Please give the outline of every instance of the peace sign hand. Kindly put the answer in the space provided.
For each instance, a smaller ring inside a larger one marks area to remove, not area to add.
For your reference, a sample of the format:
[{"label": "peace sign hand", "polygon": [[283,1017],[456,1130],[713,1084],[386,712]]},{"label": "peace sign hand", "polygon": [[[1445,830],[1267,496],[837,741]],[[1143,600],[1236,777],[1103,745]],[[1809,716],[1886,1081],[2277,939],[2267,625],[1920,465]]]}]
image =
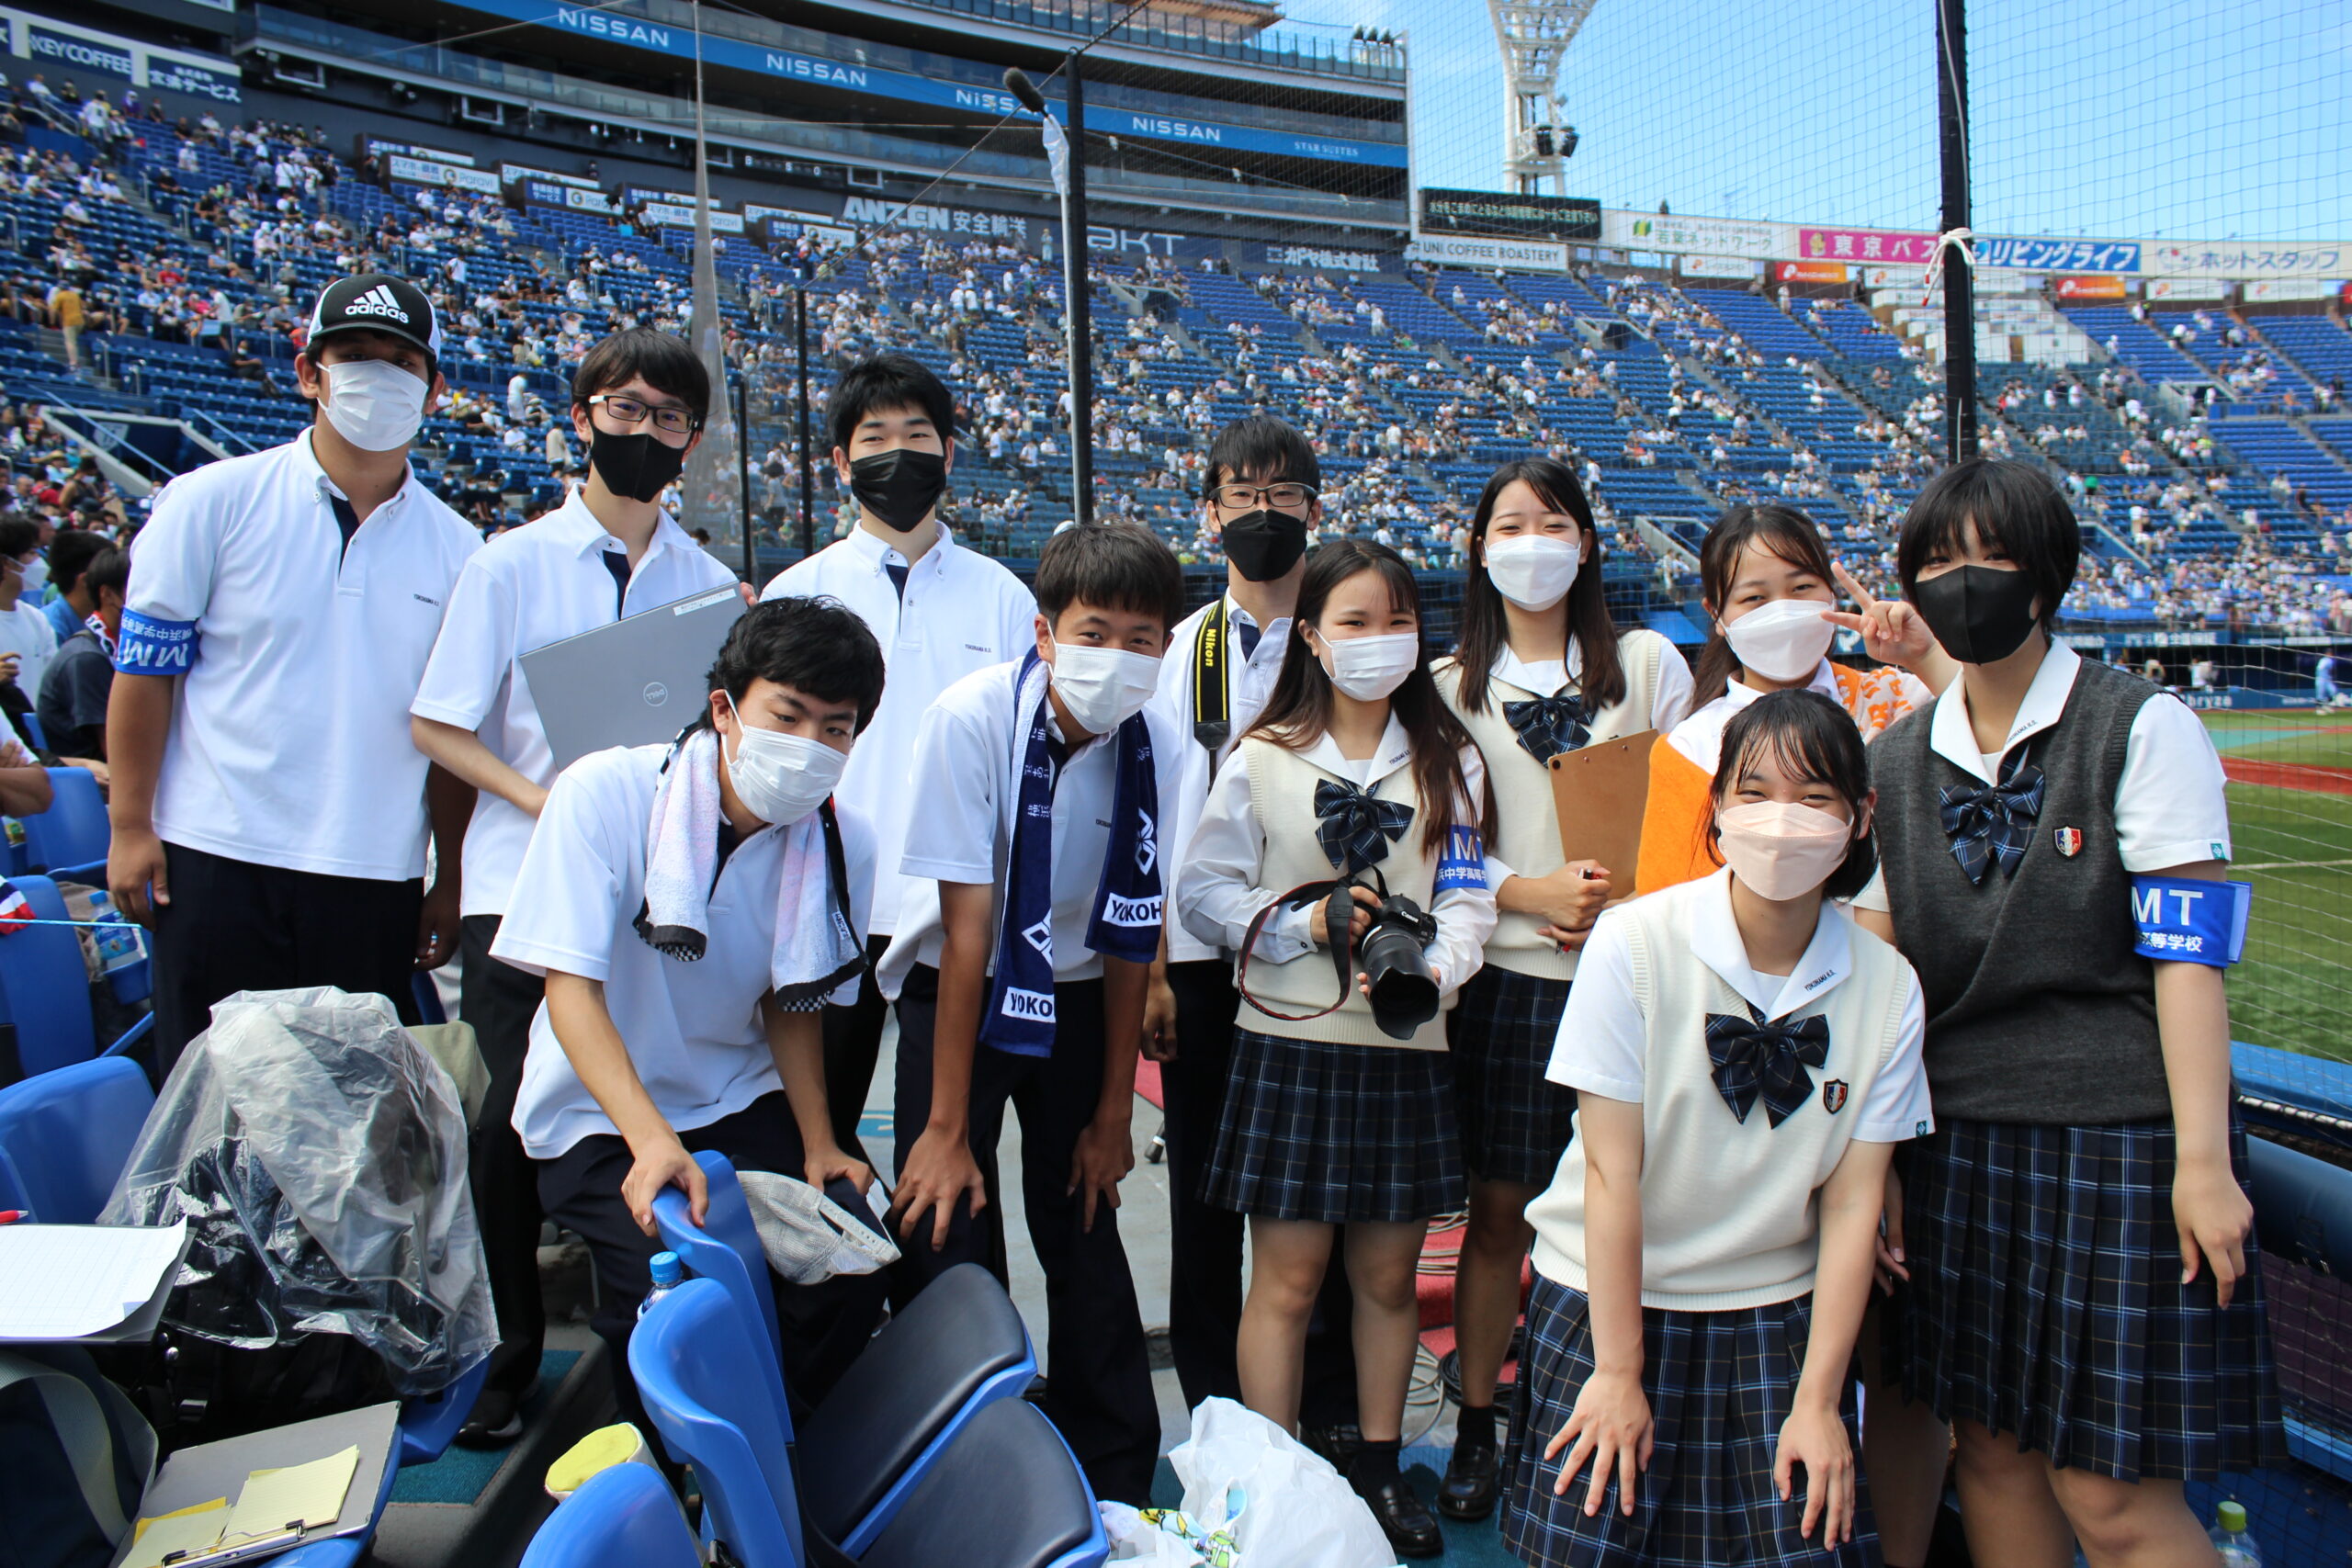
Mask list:
[{"label": "peace sign hand", "polygon": [[1871,593],[1838,561],[1832,564],[1838,585],[1859,606],[1859,612],[1828,610],[1824,616],[1835,626],[1861,633],[1868,656],[1881,663],[1894,664],[1919,674],[1922,666],[1940,655],[1939,645],[1914,605],[1901,599],[1880,600]]}]

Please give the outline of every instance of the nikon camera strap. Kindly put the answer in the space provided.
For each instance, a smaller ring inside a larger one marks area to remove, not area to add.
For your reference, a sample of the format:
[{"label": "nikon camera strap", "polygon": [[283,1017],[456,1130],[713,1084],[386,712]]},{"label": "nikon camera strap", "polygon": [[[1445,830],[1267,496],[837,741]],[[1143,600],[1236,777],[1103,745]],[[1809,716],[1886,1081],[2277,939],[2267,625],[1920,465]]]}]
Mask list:
[{"label": "nikon camera strap", "polygon": [[1231,738],[1229,680],[1227,671],[1229,633],[1226,598],[1221,592],[1211,607],[1196,635],[1193,654],[1193,738],[1215,757]]}]

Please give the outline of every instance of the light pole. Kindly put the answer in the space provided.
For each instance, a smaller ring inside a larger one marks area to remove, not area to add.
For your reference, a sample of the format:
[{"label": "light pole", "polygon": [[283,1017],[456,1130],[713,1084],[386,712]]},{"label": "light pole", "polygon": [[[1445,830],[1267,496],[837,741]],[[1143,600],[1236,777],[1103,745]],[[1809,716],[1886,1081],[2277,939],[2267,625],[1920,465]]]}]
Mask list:
[{"label": "light pole", "polygon": [[1087,214],[1083,164],[1084,108],[1080,54],[1072,51],[1064,62],[1067,128],[1053,119],[1039,91],[1024,72],[1013,67],[1004,73],[1004,85],[1026,108],[1043,118],[1049,159],[1062,204],[1070,437],[1074,519],[1081,524],[1094,521],[1091,442],[1093,376],[1088,268]]}]

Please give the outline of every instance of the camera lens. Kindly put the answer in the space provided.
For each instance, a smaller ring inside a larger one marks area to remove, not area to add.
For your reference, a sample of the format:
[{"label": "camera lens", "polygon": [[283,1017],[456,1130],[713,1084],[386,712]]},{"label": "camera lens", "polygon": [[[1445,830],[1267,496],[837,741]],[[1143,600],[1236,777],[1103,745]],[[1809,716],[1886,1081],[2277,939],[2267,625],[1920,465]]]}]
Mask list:
[{"label": "camera lens", "polygon": [[1370,981],[1369,1003],[1378,1027],[1392,1038],[1408,1041],[1439,1013],[1440,992],[1423,950],[1433,934],[1433,921],[1407,900],[1397,899],[1385,907],[1375,917],[1359,950],[1359,965]]}]

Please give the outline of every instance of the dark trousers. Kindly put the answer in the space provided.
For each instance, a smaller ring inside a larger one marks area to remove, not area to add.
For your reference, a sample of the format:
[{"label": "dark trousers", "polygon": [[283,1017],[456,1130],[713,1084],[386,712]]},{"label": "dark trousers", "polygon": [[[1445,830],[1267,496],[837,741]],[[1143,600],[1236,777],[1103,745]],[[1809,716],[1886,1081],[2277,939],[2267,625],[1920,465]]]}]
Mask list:
[{"label": "dark trousers", "polygon": [[[981,1046],[976,1051],[970,1092],[969,1145],[986,1178],[989,1202],[977,1218],[960,1204],[944,1247],[933,1252],[922,1230],[907,1247],[902,1270],[915,1289],[961,1261],[980,1261],[1004,1279],[1001,1187],[994,1158],[1008,1102],[1021,1118],[1023,1197],[1031,1242],[1046,1278],[1048,1324],[1045,1410],[1076,1454],[1098,1495],[1140,1506],[1148,1503],[1159,1448],[1159,1422],[1136,1291],[1114,1210],[1098,1202],[1091,1232],[1082,1227],[1082,1200],[1068,1190],[1077,1139],[1098,1108],[1103,1068],[1103,986],[1098,979],[1056,986],[1057,1041],[1046,1057],[1020,1056]],[[896,1162],[902,1170],[930,1115],[938,972],[920,964],[910,974],[900,998],[896,1096]]]},{"label": "dark trousers", "polygon": [[[1214,959],[1170,964],[1167,975],[1176,1000],[1177,1057],[1161,1067],[1165,1121],[1163,1126],[1170,1210],[1170,1337],[1171,1352],[1188,1410],[1212,1396],[1240,1401],[1236,1348],[1241,1314],[1245,1217],[1205,1201],[1203,1190],[1227,1087],[1239,1000],[1229,962]],[[1301,1415],[1308,1426],[1355,1420],[1356,1393],[1351,1337],[1352,1293],[1338,1252],[1327,1271],[1306,1347]]]},{"label": "dark trousers", "polygon": [[[889,1006],[877,988],[870,970],[860,981],[854,1002],[847,1006],[826,1005],[822,1010],[824,1075],[831,1118],[837,1145],[854,1157],[871,1163],[859,1137],[859,1124],[871,1088]],[[878,961],[891,940],[886,933],[868,936],[867,950],[869,964]]]},{"label": "dark trousers", "polygon": [[[627,1348],[639,1306],[650,1289],[650,1264],[662,1244],[638,1228],[620,1193],[634,1157],[616,1134],[587,1136],[555,1159],[536,1162],[539,1203],[548,1217],[581,1236],[589,1248],[599,1288],[599,1303],[591,1325],[610,1348],[621,1416],[653,1433],[628,1368]],[[877,1274],[832,1278],[814,1285],[787,1284],[772,1277],[783,1341],[783,1369],[787,1389],[802,1408],[820,1402],[862,1349],[879,1322],[888,1283]],[[737,1113],[678,1135],[688,1151],[718,1150],[739,1170],[757,1169],[805,1179],[803,1145],[786,1096],[779,1091],[763,1097]]]},{"label": "dark trousers", "polygon": [[470,1140],[469,1179],[501,1340],[491,1357],[485,1387],[520,1401],[535,1383],[544,1345],[545,1321],[537,1266],[542,1220],[534,1167],[512,1122],[534,1018],[544,995],[544,979],[492,957],[490,950],[502,923],[498,915],[466,916],[461,923],[461,1019],[472,1028],[491,1082]]},{"label": "dark trousers", "polygon": [[170,903],[157,905],[152,937],[156,1050],[160,1071],[167,1076],[188,1041],[209,1026],[211,1006],[237,991],[324,987],[387,996],[406,1023],[419,1022],[412,987],[423,894],[422,879],[399,882],[306,873],[247,863],[167,842],[164,847]]}]

